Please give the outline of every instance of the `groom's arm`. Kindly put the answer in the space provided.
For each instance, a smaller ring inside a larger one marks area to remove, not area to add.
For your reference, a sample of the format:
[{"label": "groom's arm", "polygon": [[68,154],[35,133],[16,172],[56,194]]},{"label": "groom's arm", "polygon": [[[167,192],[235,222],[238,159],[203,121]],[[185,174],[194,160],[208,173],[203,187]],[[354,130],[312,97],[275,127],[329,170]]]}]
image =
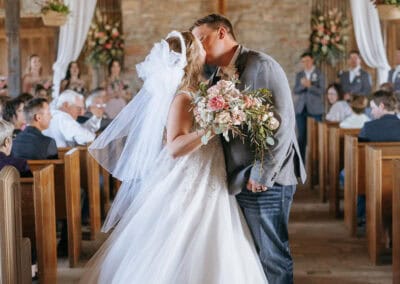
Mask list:
[{"label": "groom's arm", "polygon": [[250,179],[254,182],[271,187],[274,183],[284,162],[287,157],[290,147],[292,147],[292,142],[295,126],[295,116],[291,93],[287,78],[282,68],[277,62],[272,59],[268,59],[260,62],[256,78],[254,84],[254,89],[265,88],[269,89],[272,93],[275,106],[275,111],[278,115],[278,119],[280,120],[280,126],[275,134],[275,138],[276,142],[274,147],[267,151],[262,166],[261,161],[257,160],[255,165],[251,168]]}]

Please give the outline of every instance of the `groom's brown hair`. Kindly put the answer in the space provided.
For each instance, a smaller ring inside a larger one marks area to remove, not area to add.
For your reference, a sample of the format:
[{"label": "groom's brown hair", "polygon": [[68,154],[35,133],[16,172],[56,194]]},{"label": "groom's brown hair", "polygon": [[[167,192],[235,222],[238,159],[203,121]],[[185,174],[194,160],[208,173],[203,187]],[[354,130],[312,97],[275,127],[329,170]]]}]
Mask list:
[{"label": "groom's brown hair", "polygon": [[191,32],[195,27],[197,27],[201,26],[205,24],[211,28],[215,30],[222,26],[227,30],[234,40],[236,40],[235,33],[234,35],[233,27],[231,23],[228,19],[221,15],[217,14],[211,14],[209,15],[199,19],[194,23],[190,29]]}]

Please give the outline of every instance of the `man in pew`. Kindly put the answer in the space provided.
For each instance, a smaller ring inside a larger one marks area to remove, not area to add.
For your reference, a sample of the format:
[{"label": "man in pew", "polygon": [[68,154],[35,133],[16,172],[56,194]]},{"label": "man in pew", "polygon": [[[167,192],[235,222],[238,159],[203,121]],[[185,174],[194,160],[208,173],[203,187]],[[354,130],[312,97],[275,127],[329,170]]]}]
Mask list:
[{"label": "man in pew", "polygon": [[78,116],[83,114],[85,109],[83,96],[71,90],[66,90],[57,98],[56,109],[52,112],[53,117],[51,120],[49,128],[42,133],[53,138],[56,142],[57,147],[64,147],[80,145],[84,145],[94,140],[96,134],[82,126],[77,121]]},{"label": "man in pew", "polygon": [[[400,119],[396,116],[397,105],[397,101],[395,97],[392,93],[383,90],[379,90],[374,93],[370,102],[371,113],[374,118],[374,120],[365,123],[359,134],[358,139],[361,142],[396,142],[400,141]],[[365,224],[365,195],[359,195],[357,201],[357,211],[358,225],[361,226]]]},{"label": "man in pew", "polygon": [[28,177],[32,176],[32,174],[27,163],[25,159],[18,158],[10,156],[11,151],[13,143],[12,134],[13,136],[14,127],[12,124],[4,120],[0,120],[0,160],[0,171],[4,167],[9,165],[15,167],[19,172],[22,177]]},{"label": "man in pew", "polygon": [[397,101],[395,97],[392,93],[383,90],[379,90],[374,93],[370,102],[371,113],[374,118],[374,120],[365,123],[359,134],[359,142],[389,142],[393,141],[395,142],[400,141],[400,119],[396,116],[397,106]]},{"label": "man in pew", "polygon": [[97,88],[91,92],[91,93],[86,99],[85,103],[86,107],[86,111],[83,115],[78,117],[77,121],[84,127],[92,132],[96,133],[97,131],[101,131],[105,129],[112,120],[108,118],[105,114],[105,109],[106,105],[104,100],[106,93],[105,89],[101,88]]},{"label": "man in pew", "polygon": [[54,139],[42,134],[42,132],[48,128],[52,117],[50,111],[49,105],[46,99],[42,98],[34,98],[26,103],[24,110],[25,117],[28,125],[14,140],[12,151],[12,156],[31,160],[58,159],[58,153],[56,143]]}]

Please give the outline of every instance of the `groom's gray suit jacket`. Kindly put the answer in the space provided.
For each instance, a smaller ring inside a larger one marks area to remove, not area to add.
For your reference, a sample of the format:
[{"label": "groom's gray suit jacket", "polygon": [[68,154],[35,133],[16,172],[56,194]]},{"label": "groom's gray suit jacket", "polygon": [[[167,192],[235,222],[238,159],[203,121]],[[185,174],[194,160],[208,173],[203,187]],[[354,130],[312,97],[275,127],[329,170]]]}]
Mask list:
[{"label": "groom's gray suit jacket", "polygon": [[[235,64],[239,75],[240,83],[238,87],[242,90],[247,86],[251,89],[268,88],[272,93],[276,112],[281,123],[279,128],[275,135],[276,140],[276,144],[265,156],[261,172],[261,162],[257,160],[254,165],[254,153],[249,142],[243,143],[239,137],[227,142],[222,138],[228,176],[229,188],[231,194],[238,194],[245,186],[249,178],[259,183],[271,188],[274,184],[287,185],[293,185],[297,184],[297,177],[301,177],[303,183],[306,177],[305,170],[301,159],[295,132],[295,116],[290,87],[286,76],[280,65],[271,57],[265,54],[248,49],[240,46],[241,50]],[[214,84],[218,79],[215,72],[211,80]]]}]

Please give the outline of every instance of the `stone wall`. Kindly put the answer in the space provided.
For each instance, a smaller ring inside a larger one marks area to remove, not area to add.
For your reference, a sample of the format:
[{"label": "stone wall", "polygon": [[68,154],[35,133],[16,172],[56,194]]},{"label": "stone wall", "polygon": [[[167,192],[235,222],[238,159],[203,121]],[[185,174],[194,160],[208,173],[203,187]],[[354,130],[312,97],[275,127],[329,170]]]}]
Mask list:
[{"label": "stone wall", "polygon": [[[225,0],[226,15],[232,22],[239,42],[250,48],[262,51],[273,57],[284,67],[292,87],[295,73],[298,69],[299,55],[307,48],[310,29],[310,22],[311,0],[265,0],[261,1],[251,0]],[[187,30],[197,18],[217,11],[218,7],[216,0],[176,0],[168,1],[148,0],[144,1],[134,0],[122,0],[123,27],[126,41],[125,71],[128,79],[133,82],[136,91],[142,83],[137,78],[134,65],[142,61],[151,48],[153,43],[166,36],[168,32],[174,29],[179,30]]]}]

